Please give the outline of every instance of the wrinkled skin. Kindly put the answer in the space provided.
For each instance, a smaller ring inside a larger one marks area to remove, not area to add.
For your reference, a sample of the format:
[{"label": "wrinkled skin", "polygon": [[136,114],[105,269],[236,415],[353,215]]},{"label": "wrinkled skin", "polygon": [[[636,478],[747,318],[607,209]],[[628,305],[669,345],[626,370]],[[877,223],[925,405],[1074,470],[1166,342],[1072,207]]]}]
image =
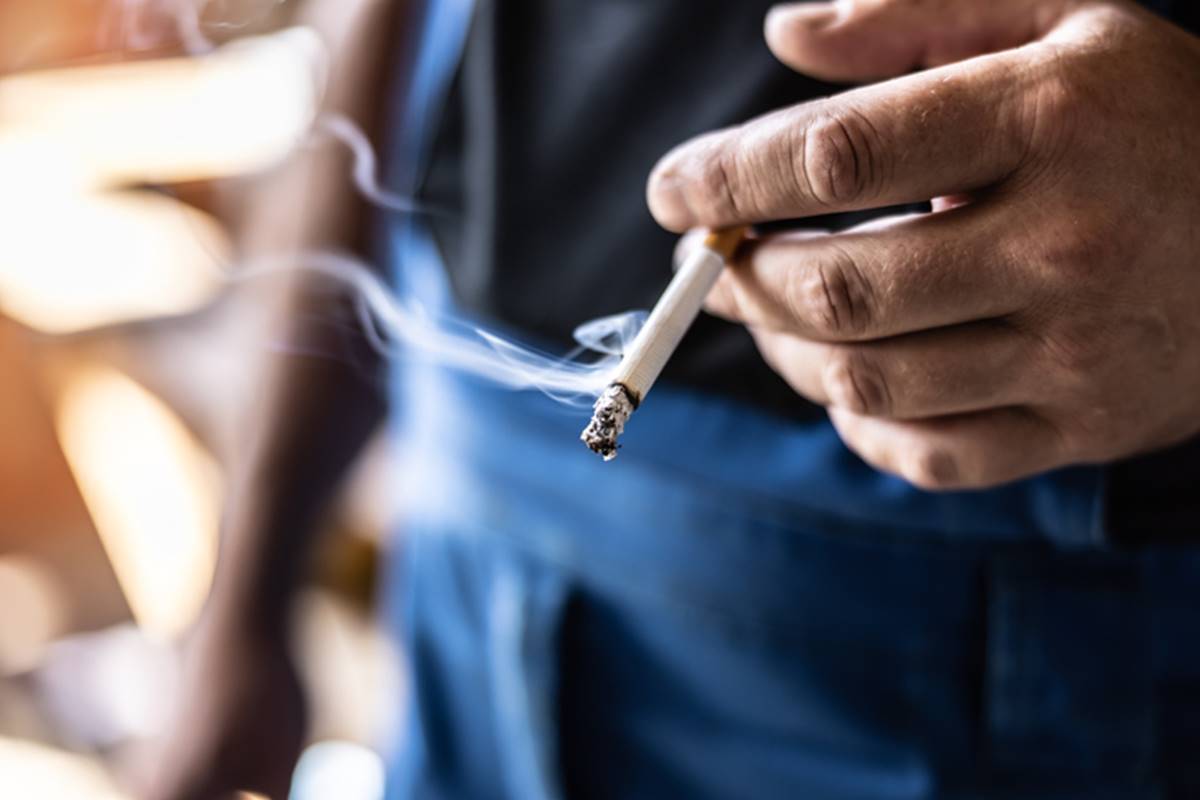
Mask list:
[{"label": "wrinkled skin", "polygon": [[779,6],[767,19],[766,38],[775,55],[792,68],[833,81],[882,82],[779,112],[684,144],[661,160],[648,183],[648,204],[659,222],[672,230],[763,222],[932,199],[934,213],[885,219],[842,234],[799,233],[762,237],[722,278],[708,301],[711,312],[748,325],[767,361],[802,395],[825,406],[845,443],[874,466],[928,489],[988,487],[1072,463],[1101,463],[1183,441],[1200,428],[1200,41],[1132,3],[1029,0],[850,0]]}]

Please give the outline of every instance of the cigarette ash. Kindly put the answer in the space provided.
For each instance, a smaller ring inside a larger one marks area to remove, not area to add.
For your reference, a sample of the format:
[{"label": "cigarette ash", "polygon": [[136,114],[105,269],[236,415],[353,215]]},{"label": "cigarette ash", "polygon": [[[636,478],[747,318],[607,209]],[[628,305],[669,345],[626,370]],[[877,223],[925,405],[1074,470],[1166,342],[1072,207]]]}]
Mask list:
[{"label": "cigarette ash", "polygon": [[616,458],[618,451],[618,439],[637,404],[630,392],[623,384],[615,383],[607,388],[596,401],[592,419],[581,435],[581,440],[594,452],[603,457],[606,462]]}]

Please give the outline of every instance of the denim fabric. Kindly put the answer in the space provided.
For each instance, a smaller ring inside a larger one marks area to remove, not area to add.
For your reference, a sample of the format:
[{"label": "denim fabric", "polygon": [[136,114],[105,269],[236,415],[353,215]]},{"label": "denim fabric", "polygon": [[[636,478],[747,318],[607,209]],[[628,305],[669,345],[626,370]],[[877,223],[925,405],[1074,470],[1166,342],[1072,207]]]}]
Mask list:
[{"label": "denim fabric", "polygon": [[[841,449],[826,425],[798,428],[716,400],[659,387],[634,418],[620,459],[604,465],[575,440],[587,412],[559,408],[538,395],[507,394],[421,364],[409,364],[397,387],[403,406],[405,550],[394,562],[392,609],[410,660],[415,705],[390,785],[393,798],[1146,798],[1200,798],[1200,551],[1117,553],[1055,545],[1049,524],[1074,524],[1075,511],[1049,512],[1035,481],[995,492],[931,496],[875,474]],[[1075,475],[1046,478],[1066,505]]]},{"label": "denim fabric", "polygon": [[[630,425],[622,457],[604,465],[575,441],[587,410],[563,409],[534,394],[507,394],[413,360],[397,376],[405,545],[391,562],[386,622],[403,635],[413,689],[411,713],[390,775],[389,796],[397,799],[550,798],[990,798],[1120,800],[1200,798],[1200,549],[1106,550],[1102,470],[1072,469],[993,491],[930,495],[868,468],[844,449],[828,423],[790,424],[726,401],[658,386]],[[452,312],[436,248],[420,225],[395,223],[384,233],[399,288],[436,312]],[[444,34],[414,69],[434,95],[452,64],[470,2],[435,3],[426,27]],[[427,142],[409,128],[413,160]]]}]

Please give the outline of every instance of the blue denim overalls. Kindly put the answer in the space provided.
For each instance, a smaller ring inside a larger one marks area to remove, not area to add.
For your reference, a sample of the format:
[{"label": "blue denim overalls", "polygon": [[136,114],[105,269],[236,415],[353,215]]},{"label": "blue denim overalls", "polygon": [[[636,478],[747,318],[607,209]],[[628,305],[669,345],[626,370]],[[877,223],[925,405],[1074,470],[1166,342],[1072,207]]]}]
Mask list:
[{"label": "blue denim overalls", "polygon": [[[401,632],[412,684],[412,706],[388,787],[392,798],[802,798],[810,800],[909,798],[1115,799],[1200,797],[1200,553],[1193,549],[1115,553],[1102,547],[1102,469],[1074,469],[988,492],[932,495],[873,471],[845,450],[828,423],[800,425],[670,386],[657,386],[629,426],[620,458],[605,465],[576,441],[588,410],[563,408],[535,393],[508,393],[412,357],[396,369],[404,543],[388,574],[387,622]],[[402,288],[437,310],[451,309],[436,250],[418,223],[391,223],[386,249]],[[435,2],[426,33],[445,45],[415,66],[416,104],[437,96],[471,2]],[[420,141],[404,156],[419,160]]]}]

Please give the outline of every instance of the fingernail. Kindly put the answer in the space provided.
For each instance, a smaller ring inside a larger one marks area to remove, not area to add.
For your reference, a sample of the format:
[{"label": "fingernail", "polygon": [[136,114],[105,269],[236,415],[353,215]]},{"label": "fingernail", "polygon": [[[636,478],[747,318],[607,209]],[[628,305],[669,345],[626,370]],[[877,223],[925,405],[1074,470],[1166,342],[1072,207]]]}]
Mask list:
[{"label": "fingernail", "polygon": [[782,41],[791,36],[817,32],[834,24],[838,18],[838,12],[834,3],[790,3],[775,6],[768,12],[765,23],[765,29],[768,41]]},{"label": "fingernail", "polygon": [[695,217],[687,202],[684,190],[685,183],[670,166],[660,166],[655,168],[648,183],[647,192],[647,200],[651,213],[659,224],[672,231],[681,232],[697,225]]}]

